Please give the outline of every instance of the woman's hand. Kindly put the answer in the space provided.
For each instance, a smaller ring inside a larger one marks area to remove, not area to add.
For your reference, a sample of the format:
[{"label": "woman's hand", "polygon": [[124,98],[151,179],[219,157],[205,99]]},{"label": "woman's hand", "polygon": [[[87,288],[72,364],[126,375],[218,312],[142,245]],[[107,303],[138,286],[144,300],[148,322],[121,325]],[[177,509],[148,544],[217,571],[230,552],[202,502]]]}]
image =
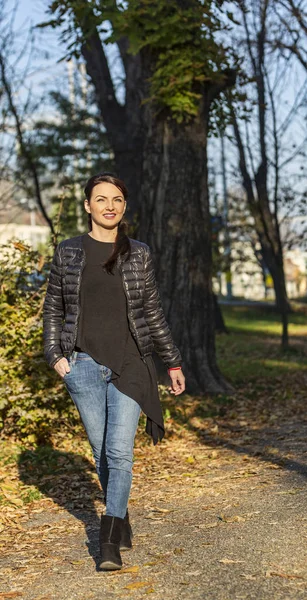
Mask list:
[{"label": "woman's hand", "polygon": [[55,363],[54,368],[59,375],[63,378],[65,375],[65,374],[70,372],[70,367],[67,358],[63,357]]},{"label": "woman's hand", "polygon": [[181,369],[179,370],[175,369],[173,370],[169,370],[168,372],[172,383],[171,387],[168,388],[170,392],[174,394],[174,395],[178,395],[182,393],[185,389],[185,378]]}]

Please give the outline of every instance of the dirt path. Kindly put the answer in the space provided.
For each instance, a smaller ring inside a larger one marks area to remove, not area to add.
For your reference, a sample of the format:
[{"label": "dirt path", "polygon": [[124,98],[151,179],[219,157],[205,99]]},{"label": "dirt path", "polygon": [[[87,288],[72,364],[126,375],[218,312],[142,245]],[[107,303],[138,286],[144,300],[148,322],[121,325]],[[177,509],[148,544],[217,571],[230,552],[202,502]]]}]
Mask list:
[{"label": "dirt path", "polygon": [[143,598],[150,596],[156,600],[198,599],[227,600],[252,599],[298,599],[307,597],[307,533],[306,456],[307,422],[300,418],[269,426],[255,427],[245,422],[216,421],[199,437],[187,432],[176,440],[167,439],[155,447],[137,447],[135,453],[134,477],[130,503],[130,511],[134,534],[134,547],[132,551],[122,553],[124,567],[121,571],[105,573],[96,570],[95,558],[98,553],[98,535],[100,504],[97,494],[97,483],[88,483],[88,474],[80,477],[74,485],[69,498],[64,495],[72,475],[62,474],[45,499],[32,502],[27,509],[20,508],[17,518],[12,507],[3,507],[5,525],[1,534],[1,598],[19,598],[23,600],[97,600],[103,598]]}]

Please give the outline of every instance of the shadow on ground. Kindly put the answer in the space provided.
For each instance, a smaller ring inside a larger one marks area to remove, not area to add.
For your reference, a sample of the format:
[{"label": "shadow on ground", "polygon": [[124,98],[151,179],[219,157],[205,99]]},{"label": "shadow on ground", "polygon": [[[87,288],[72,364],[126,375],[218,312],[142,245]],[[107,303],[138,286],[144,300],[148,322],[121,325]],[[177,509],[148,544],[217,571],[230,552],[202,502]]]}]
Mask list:
[{"label": "shadow on ground", "polygon": [[42,446],[35,449],[23,451],[19,456],[18,465],[20,479],[24,484],[34,486],[45,496],[52,499],[59,506],[64,509],[79,521],[83,522],[88,541],[87,542],[88,552],[95,562],[98,571],[98,534],[100,523],[100,518],[96,511],[95,501],[100,500],[103,509],[103,494],[100,488],[93,479],[92,475],[95,471],[94,467],[86,458],[76,454],[57,450],[51,446]]}]

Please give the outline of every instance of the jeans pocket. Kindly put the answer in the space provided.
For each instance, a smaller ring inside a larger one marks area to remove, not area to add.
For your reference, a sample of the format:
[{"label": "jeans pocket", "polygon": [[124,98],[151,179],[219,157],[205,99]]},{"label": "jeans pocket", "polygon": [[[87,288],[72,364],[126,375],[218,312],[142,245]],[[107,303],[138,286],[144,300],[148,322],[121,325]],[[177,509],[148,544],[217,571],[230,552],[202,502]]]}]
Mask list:
[{"label": "jeans pocket", "polygon": [[70,371],[65,373],[62,379],[64,379],[71,374],[72,368],[74,363],[72,362],[71,357],[70,355],[69,357],[67,357],[68,364],[70,369]]}]

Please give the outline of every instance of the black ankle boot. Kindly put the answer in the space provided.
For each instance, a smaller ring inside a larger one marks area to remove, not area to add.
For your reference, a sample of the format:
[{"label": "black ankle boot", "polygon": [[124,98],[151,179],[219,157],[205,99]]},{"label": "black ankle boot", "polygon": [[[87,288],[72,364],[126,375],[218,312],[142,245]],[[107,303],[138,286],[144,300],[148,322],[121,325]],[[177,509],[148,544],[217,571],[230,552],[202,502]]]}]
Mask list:
[{"label": "black ankle boot", "polygon": [[109,515],[102,515],[101,520],[99,541],[100,539],[100,568],[106,570],[114,570],[122,568],[122,562],[120,552],[120,544],[124,519]]},{"label": "black ankle boot", "polygon": [[129,520],[129,516],[128,509],[127,509],[122,529],[122,532],[120,544],[120,550],[130,550],[132,547],[132,542],[133,534],[131,526]]}]

